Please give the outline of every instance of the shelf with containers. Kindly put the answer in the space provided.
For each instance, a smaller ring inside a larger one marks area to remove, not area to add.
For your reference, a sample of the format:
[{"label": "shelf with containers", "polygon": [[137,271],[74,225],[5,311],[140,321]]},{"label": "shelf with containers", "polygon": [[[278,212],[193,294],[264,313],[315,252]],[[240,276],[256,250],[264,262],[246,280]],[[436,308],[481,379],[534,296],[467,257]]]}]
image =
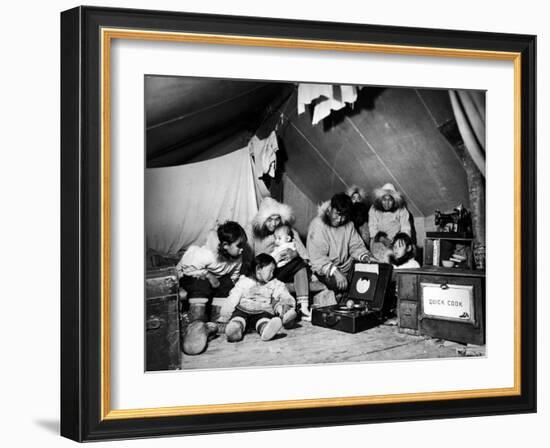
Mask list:
[{"label": "shelf with containers", "polygon": [[475,269],[474,256],[474,240],[471,234],[455,232],[427,232],[424,243],[423,260],[423,266],[431,266],[451,268],[468,269],[472,270]]}]

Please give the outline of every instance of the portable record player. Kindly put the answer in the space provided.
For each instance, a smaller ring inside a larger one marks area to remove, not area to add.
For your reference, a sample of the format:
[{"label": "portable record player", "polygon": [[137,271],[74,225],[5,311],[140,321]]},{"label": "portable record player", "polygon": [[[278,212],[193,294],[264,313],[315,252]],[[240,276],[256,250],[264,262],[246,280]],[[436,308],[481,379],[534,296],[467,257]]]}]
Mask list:
[{"label": "portable record player", "polygon": [[392,266],[388,264],[377,264],[355,263],[353,272],[347,293],[337,305],[316,308],[312,309],[312,324],[318,326],[334,329],[350,333],[357,333],[376,326],[381,323],[386,298],[386,294],[392,273]]}]

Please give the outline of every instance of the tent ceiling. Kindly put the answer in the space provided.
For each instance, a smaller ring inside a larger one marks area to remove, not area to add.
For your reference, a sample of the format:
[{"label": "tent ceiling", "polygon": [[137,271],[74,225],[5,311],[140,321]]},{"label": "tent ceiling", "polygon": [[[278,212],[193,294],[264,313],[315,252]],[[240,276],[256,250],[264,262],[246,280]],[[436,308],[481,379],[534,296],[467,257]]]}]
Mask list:
[{"label": "tent ceiling", "polygon": [[166,166],[200,160],[200,156],[204,151],[211,153],[214,146],[222,147],[208,157],[218,156],[227,151],[225,143],[230,142],[230,149],[234,150],[241,141],[246,141],[259,125],[264,117],[267,106],[279,95],[283,86],[277,83],[256,82],[199,78],[147,76],[145,80],[145,99],[148,166]]},{"label": "tent ceiling", "polygon": [[411,212],[416,216],[430,216],[437,208],[445,210],[461,203],[469,205],[465,171],[453,148],[438,130],[441,124],[454,118],[446,90],[432,91],[424,98],[425,92],[415,89],[395,89],[363,88],[354,107],[332,115],[322,123],[312,127],[309,114],[297,115],[295,111],[280,137],[284,143],[288,159],[285,165],[285,169],[296,185],[314,202],[327,199],[335,192],[341,191],[354,184],[361,186],[369,192],[389,182],[405,194]]},{"label": "tent ceiling", "polygon": [[166,166],[203,160],[219,156],[244,146],[250,137],[263,123],[271,125],[283,106],[286,120],[278,133],[284,170],[296,186],[315,204],[355,183],[370,191],[389,181],[404,193],[414,216],[430,216],[435,209],[447,210],[459,203],[469,206],[466,177],[462,164],[451,145],[438,129],[454,118],[447,91],[406,88],[363,88],[355,104],[333,114],[317,125],[312,126],[310,111],[298,116],[296,112],[296,96],[293,84],[195,78],[147,76],[145,86],[148,166]]}]

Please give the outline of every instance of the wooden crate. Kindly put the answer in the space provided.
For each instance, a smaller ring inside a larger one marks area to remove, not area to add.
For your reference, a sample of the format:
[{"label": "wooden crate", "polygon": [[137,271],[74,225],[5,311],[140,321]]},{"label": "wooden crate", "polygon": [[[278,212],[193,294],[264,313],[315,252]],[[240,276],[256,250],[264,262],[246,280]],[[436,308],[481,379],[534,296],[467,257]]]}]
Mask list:
[{"label": "wooden crate", "polygon": [[425,335],[457,342],[481,345],[485,344],[485,273],[480,271],[424,267],[420,269],[406,269],[394,271],[397,287],[398,309],[398,320],[399,330],[404,333]]}]

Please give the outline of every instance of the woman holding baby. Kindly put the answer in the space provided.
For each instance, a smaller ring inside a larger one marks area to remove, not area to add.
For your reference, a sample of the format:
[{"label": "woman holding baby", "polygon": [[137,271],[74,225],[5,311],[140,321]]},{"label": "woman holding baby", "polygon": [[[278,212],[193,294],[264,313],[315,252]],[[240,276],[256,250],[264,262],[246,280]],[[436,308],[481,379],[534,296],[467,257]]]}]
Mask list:
[{"label": "woman holding baby", "polygon": [[252,221],[248,232],[249,236],[248,240],[253,256],[263,253],[271,254],[277,262],[277,267],[275,275],[278,280],[285,282],[293,282],[298,303],[305,318],[309,317],[309,289],[308,256],[307,251],[300,239],[298,232],[292,227],[294,216],[290,206],[280,203],[273,198],[267,197],[262,200],[258,212]]}]

